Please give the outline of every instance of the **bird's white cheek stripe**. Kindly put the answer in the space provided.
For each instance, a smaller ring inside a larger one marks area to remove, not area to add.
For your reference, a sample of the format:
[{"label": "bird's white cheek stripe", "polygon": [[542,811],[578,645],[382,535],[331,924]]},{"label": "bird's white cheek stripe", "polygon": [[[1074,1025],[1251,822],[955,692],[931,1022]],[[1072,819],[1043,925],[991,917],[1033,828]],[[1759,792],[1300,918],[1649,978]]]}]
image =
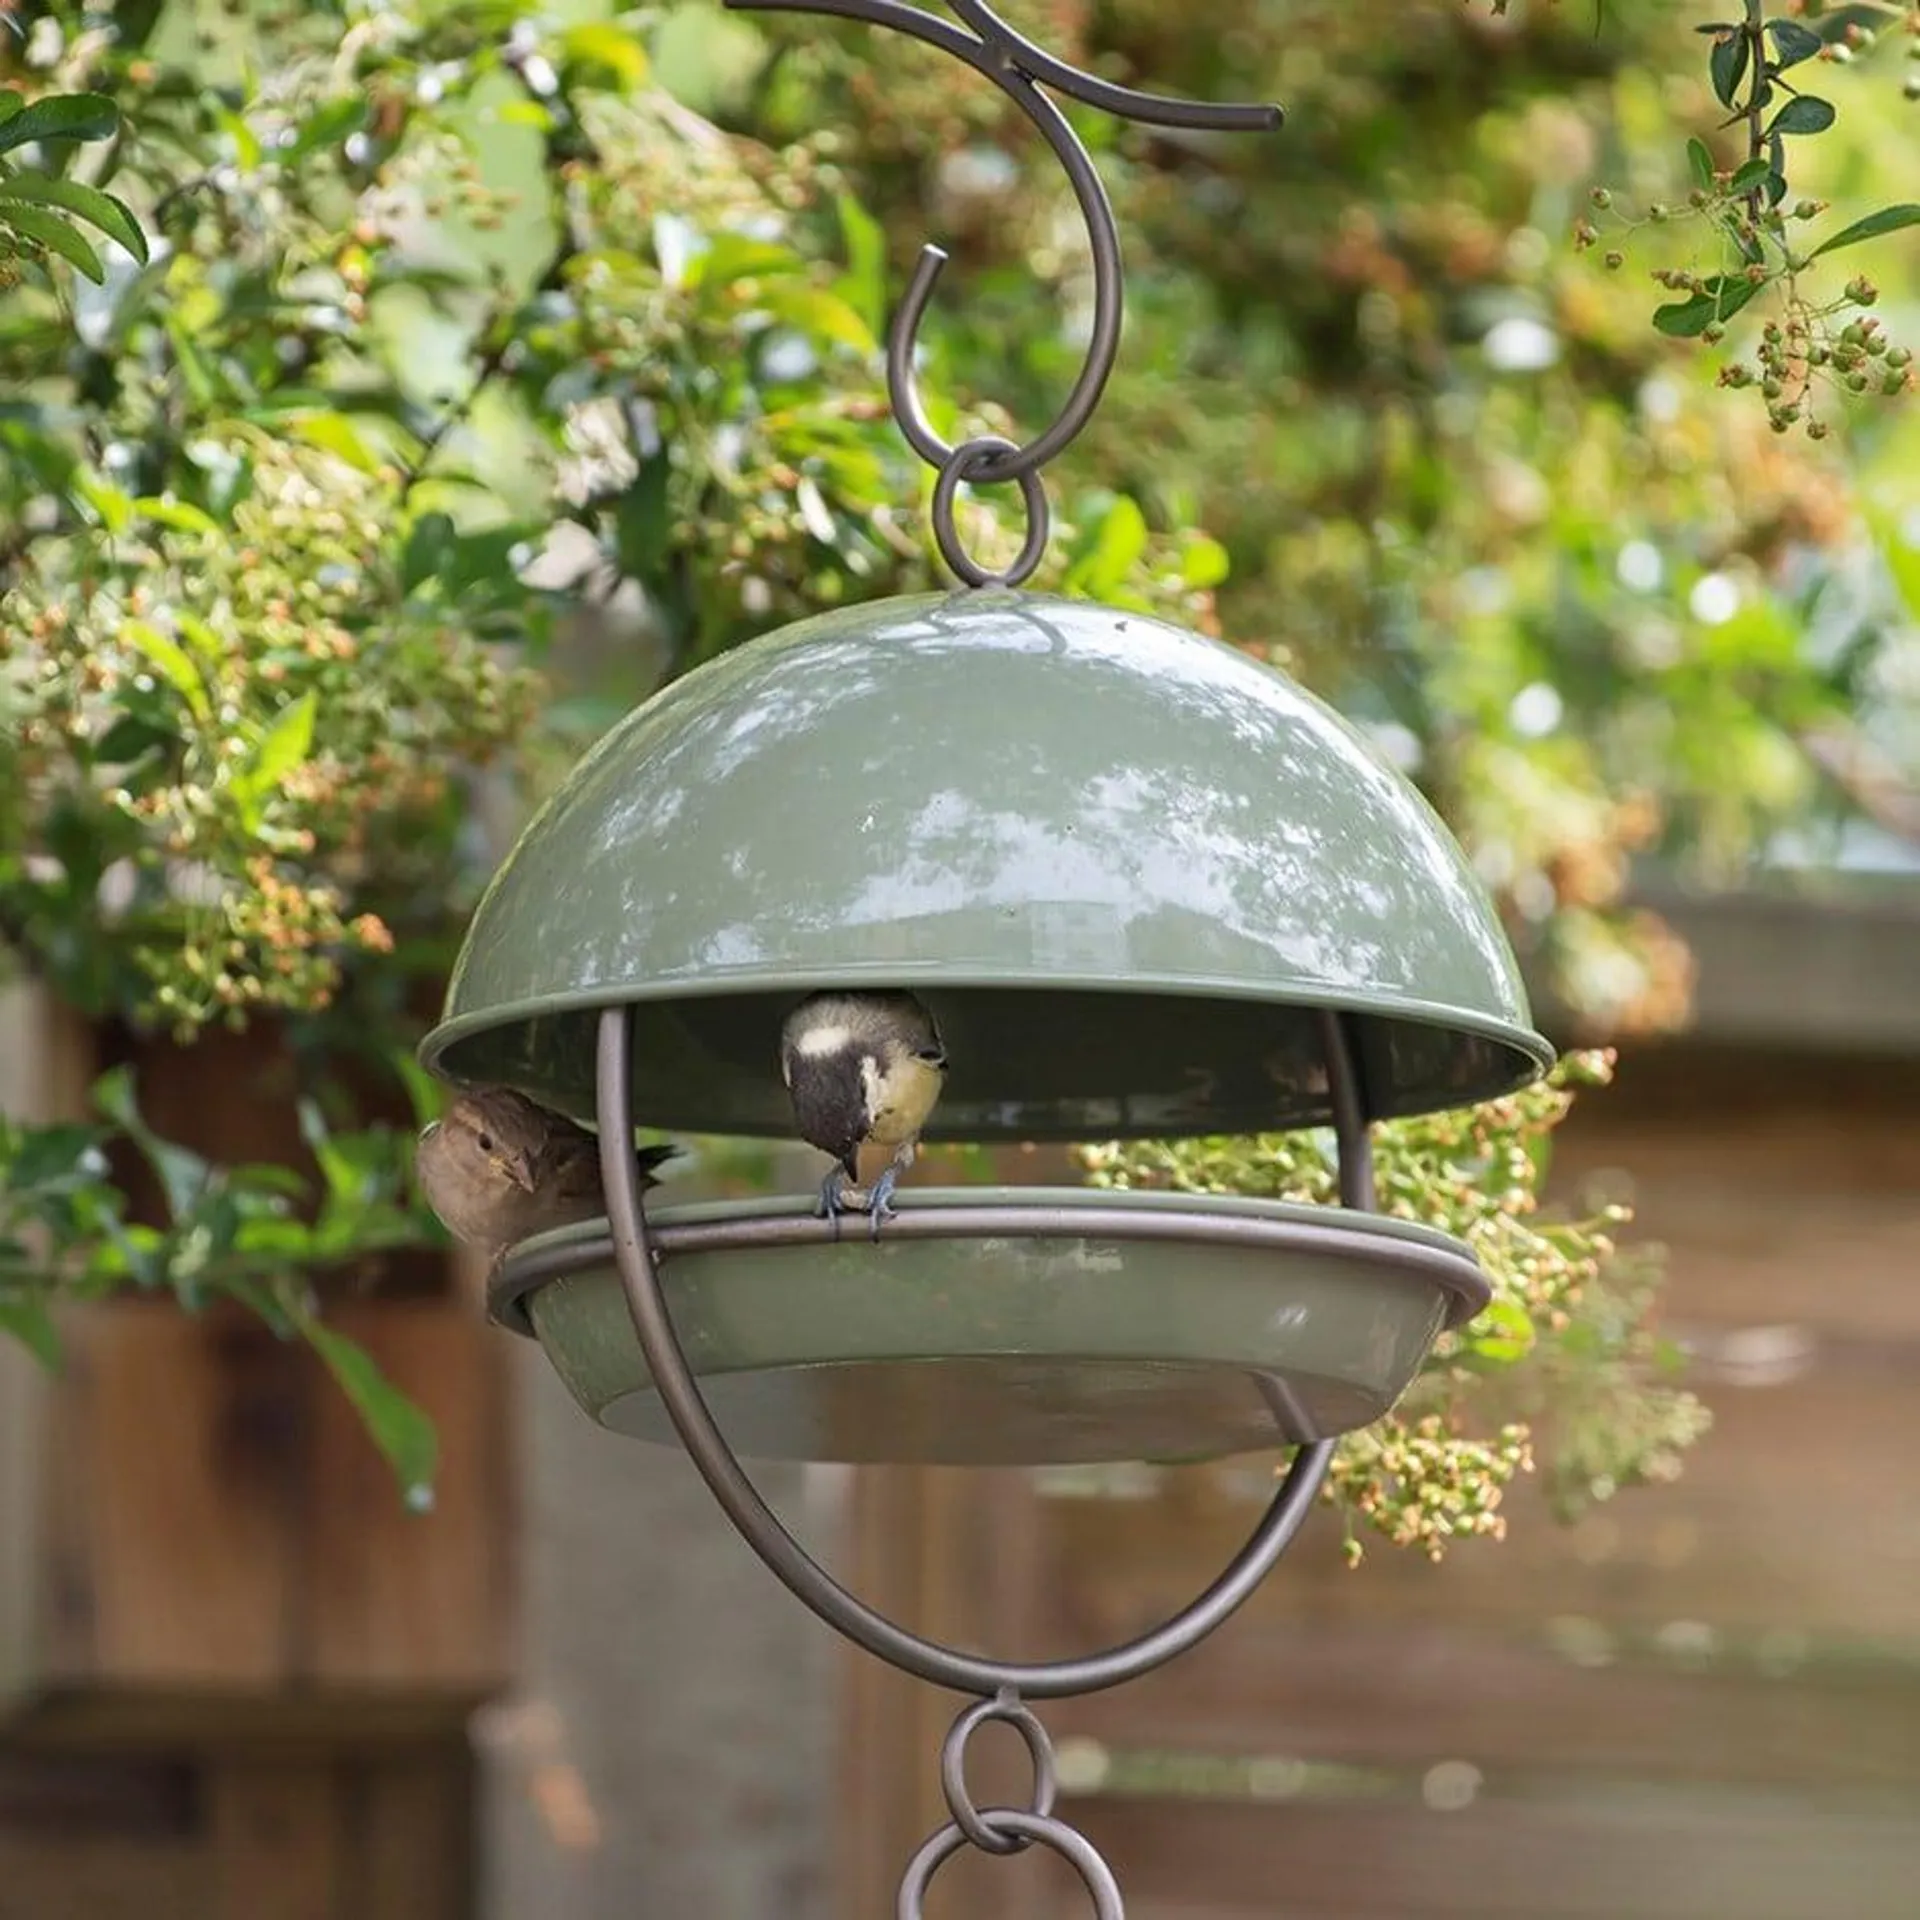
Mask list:
[{"label": "bird's white cheek stripe", "polygon": [[816,1058],[844,1050],[851,1045],[854,1037],[850,1029],[842,1026],[826,1026],[810,1029],[802,1033],[795,1042],[795,1050],[801,1057]]}]

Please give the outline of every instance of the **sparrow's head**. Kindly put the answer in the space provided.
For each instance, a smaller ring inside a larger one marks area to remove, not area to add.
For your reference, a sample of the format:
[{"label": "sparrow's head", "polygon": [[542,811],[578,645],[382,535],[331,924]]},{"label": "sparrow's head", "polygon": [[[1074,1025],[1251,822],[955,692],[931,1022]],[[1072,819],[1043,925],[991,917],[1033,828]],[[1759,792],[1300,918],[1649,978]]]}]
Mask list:
[{"label": "sparrow's head", "polygon": [[423,1194],[446,1224],[460,1237],[484,1238],[499,1207],[535,1192],[542,1145],[554,1121],[535,1104],[509,1089],[490,1088],[462,1095],[421,1135],[416,1152],[416,1172]]}]

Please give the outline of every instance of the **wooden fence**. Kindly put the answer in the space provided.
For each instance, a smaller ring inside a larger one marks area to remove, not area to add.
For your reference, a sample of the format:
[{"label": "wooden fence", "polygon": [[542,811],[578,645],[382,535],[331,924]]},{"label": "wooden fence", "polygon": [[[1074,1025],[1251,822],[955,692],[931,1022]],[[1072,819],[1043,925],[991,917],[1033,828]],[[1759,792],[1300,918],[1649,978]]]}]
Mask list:
[{"label": "wooden fence", "polygon": [[[1567,1188],[1608,1168],[1627,1171],[1645,1233],[1672,1249],[1670,1327],[1687,1338],[1717,1422],[1676,1486],[1637,1490],[1566,1529],[1522,1496],[1507,1545],[1469,1544],[1438,1570],[1380,1548],[1350,1574],[1321,1515],[1242,1614],[1201,1649],[1132,1687],[1045,1709],[1071,1785],[1062,1808],[1111,1858],[1135,1920],[1498,1920],[1910,1920],[1920,1904],[1920,1067],[1677,1050],[1642,1055],[1565,1130],[1555,1175]],[[850,1573],[866,1590],[930,1628],[1016,1656],[1090,1648],[1139,1632],[1214,1576],[1272,1486],[1270,1461],[1198,1471],[1045,1482],[880,1468],[858,1475]],[[849,1665],[841,1913],[880,1915],[908,1850],[938,1821],[937,1744],[955,1703],[855,1658]],[[939,1882],[936,1914],[1062,1920],[1090,1911],[1072,1876],[1031,1854],[1009,1863],[964,1855]],[[984,1787],[1024,1794],[1024,1766],[1010,1750]]]}]

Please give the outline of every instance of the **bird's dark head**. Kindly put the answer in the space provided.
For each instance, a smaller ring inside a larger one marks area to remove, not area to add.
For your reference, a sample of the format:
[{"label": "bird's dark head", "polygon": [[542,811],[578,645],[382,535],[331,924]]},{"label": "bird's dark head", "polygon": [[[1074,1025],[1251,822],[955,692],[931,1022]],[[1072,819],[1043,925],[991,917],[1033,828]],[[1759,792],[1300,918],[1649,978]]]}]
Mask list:
[{"label": "bird's dark head", "polygon": [[850,1167],[857,1145],[869,1139],[895,1145],[915,1139],[940,1094],[948,1061],[936,1026],[926,1007],[910,992],[818,993],[794,1008],[782,1032],[781,1067],[802,1137]]}]

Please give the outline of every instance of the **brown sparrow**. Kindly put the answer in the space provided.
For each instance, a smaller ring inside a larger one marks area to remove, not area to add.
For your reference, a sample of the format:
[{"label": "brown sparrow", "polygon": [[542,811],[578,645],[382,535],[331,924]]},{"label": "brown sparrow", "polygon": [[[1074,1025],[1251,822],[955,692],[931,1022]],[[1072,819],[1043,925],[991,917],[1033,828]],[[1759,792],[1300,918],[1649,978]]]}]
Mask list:
[{"label": "brown sparrow", "polygon": [[[543,1231],[605,1215],[597,1136],[513,1090],[495,1086],[463,1094],[421,1135],[416,1152],[416,1174],[427,1203],[458,1240],[488,1249],[496,1263],[508,1249]],[[639,1150],[642,1191],[655,1187],[654,1169],[679,1151],[668,1144]]]}]

